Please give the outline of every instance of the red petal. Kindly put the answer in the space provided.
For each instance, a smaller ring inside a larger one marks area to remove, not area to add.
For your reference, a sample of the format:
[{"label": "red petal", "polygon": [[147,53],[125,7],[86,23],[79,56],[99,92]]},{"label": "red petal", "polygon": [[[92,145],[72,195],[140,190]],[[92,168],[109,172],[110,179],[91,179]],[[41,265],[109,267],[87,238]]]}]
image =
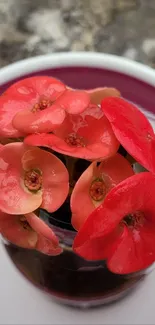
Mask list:
[{"label": "red petal", "polygon": [[10,87],[9,87],[5,93],[11,97],[13,95],[17,96],[17,98],[22,99],[22,97],[25,101],[29,102],[31,99],[33,105],[33,99],[36,99],[49,98],[53,101],[54,101],[60,96],[61,96],[66,89],[65,85],[60,81],[54,78],[46,76],[33,76],[35,77],[31,77],[23,79],[15,83]]},{"label": "red petal", "polygon": [[73,245],[73,251],[79,255],[81,257],[87,260],[93,261],[96,260],[104,260],[108,258],[110,254],[114,251],[117,244],[121,239],[123,236],[124,232],[122,227],[117,227],[111,234],[104,237],[103,236],[93,239],[91,239],[85,242],[82,246],[78,246],[77,243],[76,237],[75,237]]},{"label": "red petal", "polygon": [[107,98],[102,101],[101,107],[103,111],[110,122],[113,130],[117,138],[124,148],[142,165],[147,169],[155,173],[155,137],[153,129],[151,125],[147,119],[141,111],[137,107],[121,98]]},{"label": "red petal", "polygon": [[[115,154],[118,149],[119,144],[112,130],[110,123],[97,106],[93,106],[85,111],[80,115],[69,115],[69,113],[59,129],[55,130],[54,133],[56,135],[50,134],[42,134],[30,135],[25,139],[25,143],[33,145],[44,146],[51,148],[56,151],[70,156],[82,158],[87,159],[94,159],[107,158]],[[73,134],[83,139],[82,140],[85,146],[78,147],[71,145],[66,142],[68,137]]]},{"label": "red petal", "polygon": [[73,227],[77,230],[82,226],[86,219],[94,209],[102,203],[105,197],[100,201],[93,201],[89,193],[92,182],[94,180],[97,178],[102,178],[106,187],[106,195],[110,189],[128,177],[132,176],[134,173],[132,168],[128,161],[124,157],[117,153],[116,155],[106,160],[101,162],[101,163],[97,168],[97,163],[95,162],[90,165],[81,176],[77,182],[72,193],[71,200],[72,219],[72,223]]},{"label": "red petal", "polygon": [[155,181],[155,176],[148,172],[144,172],[130,177],[123,181],[112,189],[107,195],[103,203],[95,210],[92,213],[87,219],[84,224],[81,228],[76,238],[76,246],[81,246],[89,239],[97,238],[97,237],[106,235],[113,231],[124,217],[131,213],[133,213],[136,211],[141,211],[145,213],[145,218],[155,224],[155,207],[154,203]]},{"label": "red petal", "polygon": [[118,243],[117,241],[117,246],[115,247],[115,251],[109,256],[107,264],[110,271],[120,274],[126,274],[139,271],[148,267],[154,262],[155,258],[155,224],[150,223],[146,223],[146,224],[138,229],[132,229],[125,227],[124,230],[124,235]]},{"label": "red petal", "polygon": [[42,220],[33,213],[31,213],[26,215],[25,214],[26,219],[34,231],[38,234],[45,237],[47,239],[55,246],[57,246],[59,243],[59,241],[57,237],[51,228]]},{"label": "red petal", "polygon": [[47,255],[54,256],[56,256],[62,253],[63,250],[62,249],[60,246],[54,246],[53,243],[46,238],[42,236],[38,236],[38,241],[36,246],[36,250],[37,250]]},{"label": "red petal", "polygon": [[109,159],[102,161],[98,168],[98,175],[99,175],[103,174],[103,177],[105,181],[108,185],[109,190],[110,189],[114,186],[115,186],[122,181],[127,178],[135,174],[134,173],[134,172],[131,165],[130,164],[123,156],[118,153],[117,152],[114,156],[109,158]]},{"label": "red petal", "polygon": [[22,102],[22,103],[17,100],[12,96],[6,96],[8,95],[4,93],[1,97],[0,95],[0,137],[10,137],[15,138],[23,136],[23,131],[22,133],[18,131],[14,128],[12,124],[12,120],[16,113],[21,110],[26,108],[29,107],[29,106],[27,102]]},{"label": "red petal", "polygon": [[18,216],[12,215],[8,215],[0,211],[0,233],[8,240],[14,244],[24,248],[35,249],[44,253],[45,254],[54,256],[58,255],[62,252],[62,248],[59,246],[59,242],[56,236],[50,228],[40,219],[33,213],[24,216],[30,226],[31,227],[26,227],[21,221],[24,217],[20,215]]},{"label": "red petal", "polygon": [[64,108],[68,113],[73,114],[79,114],[83,112],[88,106],[90,101],[90,98],[86,91],[70,90],[69,88],[68,90],[64,92],[64,93],[57,101],[57,105],[60,105],[60,107]]},{"label": "red petal", "polygon": [[85,91],[89,94],[90,98],[90,102],[93,104],[99,105],[103,99],[110,96],[111,97],[120,97],[121,94],[120,93],[117,89],[114,88],[103,87],[97,88],[96,88]]},{"label": "red petal", "polygon": [[26,151],[22,158],[22,163],[24,171],[25,170],[33,169],[37,168],[37,169],[41,170],[42,174],[43,183],[42,187],[43,193],[42,203],[41,207],[45,209],[50,212],[56,211],[63,203],[68,195],[69,187],[69,177],[68,172],[64,164],[54,155],[44,150],[37,148],[33,148],[33,149]]},{"label": "red petal", "polygon": [[72,193],[70,202],[72,214],[72,220],[71,220],[73,227],[77,230],[79,229],[89,215],[95,208],[95,207],[91,198],[89,194],[90,185],[92,181],[97,168],[96,166],[96,162],[93,162],[85,171],[81,176],[77,182]]},{"label": "red petal", "polygon": [[15,128],[21,132],[23,131],[26,134],[38,132],[50,132],[54,130],[55,128],[59,127],[62,122],[64,121],[65,117],[65,110],[54,104],[50,107],[45,109],[46,110],[35,112],[35,113],[30,110],[26,109],[21,111],[17,113],[13,119],[12,123]]},{"label": "red petal", "polygon": [[24,79],[14,84],[9,88],[7,90],[0,98],[0,136],[9,137],[18,137],[23,135],[23,131],[22,133],[18,131],[13,127],[12,122],[13,119],[16,114],[17,113],[22,110],[28,110],[32,109],[35,104],[42,99],[47,98],[51,100],[51,101],[55,101],[65,90],[65,85],[56,79],[45,76],[40,76],[34,77]]},{"label": "red petal", "polygon": [[41,190],[34,194],[30,192],[24,188],[23,179],[22,181],[23,172],[21,163],[21,159],[24,152],[28,149],[21,143],[11,143],[4,146],[0,152],[0,194],[1,192],[0,199],[0,209],[5,212],[11,214],[23,214],[28,213],[33,211],[39,207],[42,201],[42,195]]},{"label": "red petal", "polygon": [[23,227],[21,220],[20,222],[21,216],[10,215],[0,212],[0,232],[6,239],[15,244],[21,247],[26,248],[35,248],[35,246],[37,242],[37,236],[36,232],[32,231],[34,230],[30,228]]}]

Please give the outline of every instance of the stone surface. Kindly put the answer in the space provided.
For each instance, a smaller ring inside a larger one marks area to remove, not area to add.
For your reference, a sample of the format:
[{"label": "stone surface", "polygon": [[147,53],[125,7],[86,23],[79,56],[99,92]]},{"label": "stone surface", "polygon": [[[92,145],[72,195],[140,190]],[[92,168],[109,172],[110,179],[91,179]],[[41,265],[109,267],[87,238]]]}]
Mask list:
[{"label": "stone surface", "polygon": [[59,51],[96,51],[114,54],[126,57],[149,65],[155,67],[155,0],[59,0],[0,0],[0,67],[21,59],[37,55]]}]

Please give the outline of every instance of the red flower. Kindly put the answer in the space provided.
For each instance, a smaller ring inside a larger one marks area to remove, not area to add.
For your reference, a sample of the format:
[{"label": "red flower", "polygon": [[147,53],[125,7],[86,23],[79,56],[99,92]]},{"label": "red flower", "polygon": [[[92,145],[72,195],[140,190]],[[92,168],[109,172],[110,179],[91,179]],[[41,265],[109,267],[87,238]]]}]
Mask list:
[{"label": "red flower", "polygon": [[[17,113],[22,110],[30,112],[33,111],[32,115],[35,119],[34,120],[34,129],[35,127],[35,123],[39,125],[41,124],[41,120],[39,118],[45,117],[45,112],[41,110],[43,107],[44,101],[46,101],[46,107],[50,107],[52,102],[53,102],[61,95],[65,92],[66,88],[64,84],[54,78],[44,77],[33,77],[24,79],[15,83],[10,87],[7,90],[0,98],[0,136],[5,137],[18,137],[23,135],[24,130],[20,131],[20,132],[13,127],[12,122],[13,119],[16,114]],[[56,125],[57,119],[59,125],[59,118],[62,122],[65,116],[62,109],[54,108],[53,110],[49,108],[46,112],[49,111],[48,118],[51,117],[53,121],[53,112],[55,115],[53,123],[54,121]]]},{"label": "red flower", "polygon": [[65,117],[65,111],[75,114],[84,110],[89,105],[89,95],[83,91],[68,91],[63,83],[53,78],[45,76],[41,76],[39,77],[33,77],[24,79],[12,85],[0,98],[0,137],[16,137],[23,136],[26,134],[38,132],[50,132],[61,124]]},{"label": "red flower", "polygon": [[122,145],[127,151],[129,153],[143,166],[151,172],[155,173],[155,137],[153,129],[147,118],[144,115],[137,107],[121,98],[105,98],[102,102],[101,106],[103,111],[111,124],[113,130],[117,138]]},{"label": "red flower", "polygon": [[68,194],[68,172],[66,168],[63,164],[57,157],[50,153],[41,149],[24,146],[22,143],[11,143],[4,146],[0,152],[0,210],[10,214],[23,214],[31,212],[40,207],[45,209],[50,212],[57,210],[64,202]]},{"label": "red flower", "polygon": [[99,166],[97,166],[97,161],[94,162],[86,169],[77,182],[72,193],[71,200],[72,219],[72,223],[73,227],[77,230],[81,227],[86,219],[92,212],[97,207],[102,203],[105,198],[107,194],[111,189],[113,187],[128,177],[132,176],[134,173],[132,168],[128,161],[124,157],[117,153],[116,155],[106,160],[101,162]]},{"label": "red flower", "polygon": [[89,216],[77,235],[75,239],[73,249],[76,252],[83,257],[92,260],[107,259],[108,268],[115,273],[125,274],[138,271],[147,267],[153,263],[155,259],[155,206],[154,202],[155,184],[155,176],[148,172],[144,172],[130,177],[119,184],[110,191],[101,205]]},{"label": "red flower", "polygon": [[62,251],[61,246],[60,248],[58,239],[52,230],[40,219],[33,213],[28,214],[24,216],[25,215],[8,215],[0,211],[0,233],[8,240],[14,244],[24,248],[35,249],[45,254],[50,255],[59,255]]},{"label": "red flower", "polygon": [[101,88],[96,88],[85,91],[88,93],[90,97],[90,102],[93,104],[99,105],[104,98],[109,97],[119,97],[121,96],[120,92],[116,89],[115,88],[103,87],[104,88],[100,87]]},{"label": "red flower", "polygon": [[119,144],[113,132],[110,124],[108,120],[103,113],[100,108],[94,105],[93,104],[82,113],[77,115],[73,115],[67,114],[66,118],[59,128],[53,131],[53,134],[36,134],[28,136],[25,140],[25,143],[31,145],[49,147],[56,151],[64,154],[70,156],[93,160],[94,159],[107,158],[115,154],[118,150]]}]

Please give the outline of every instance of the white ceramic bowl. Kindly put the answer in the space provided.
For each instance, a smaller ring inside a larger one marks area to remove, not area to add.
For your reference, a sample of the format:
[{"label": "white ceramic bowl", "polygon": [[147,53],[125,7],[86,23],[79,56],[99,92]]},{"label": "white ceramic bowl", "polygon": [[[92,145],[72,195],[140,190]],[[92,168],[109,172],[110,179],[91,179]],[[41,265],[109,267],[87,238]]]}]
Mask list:
[{"label": "white ceramic bowl", "polygon": [[[77,52],[79,53],[64,53],[41,56],[32,58],[15,63],[1,69],[0,72],[0,92],[2,92],[11,84],[18,79],[33,75],[50,75],[62,80],[70,86],[77,88],[90,88],[104,86],[109,86],[118,88],[126,99],[134,102],[142,108],[150,119],[151,122],[154,126],[154,115],[155,111],[154,102],[154,98],[155,74],[154,70],[141,64],[116,56],[105,54]],[[3,250],[1,258],[5,260],[5,254]],[[83,303],[83,307],[88,306],[87,302]],[[124,318],[123,324],[127,323]],[[16,294],[16,290],[14,290],[15,296]],[[20,297],[16,297],[18,301]],[[153,281],[152,286],[155,286]],[[38,316],[40,312],[38,309]],[[1,276],[0,281],[2,281]]]}]

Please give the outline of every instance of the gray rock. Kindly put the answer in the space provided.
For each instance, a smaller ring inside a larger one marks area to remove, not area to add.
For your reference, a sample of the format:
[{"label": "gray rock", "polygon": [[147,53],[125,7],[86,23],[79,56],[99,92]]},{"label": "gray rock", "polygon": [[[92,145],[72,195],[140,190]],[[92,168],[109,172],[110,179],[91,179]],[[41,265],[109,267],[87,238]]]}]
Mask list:
[{"label": "gray rock", "polygon": [[114,0],[114,6],[115,6],[117,10],[121,11],[133,9],[138,6],[139,1],[133,0],[118,0],[116,1]]},{"label": "gray rock", "polygon": [[153,51],[155,54],[155,38],[153,39],[145,39],[142,44],[142,49],[146,55],[150,56],[148,57],[152,56]]},{"label": "gray rock", "polygon": [[155,1],[153,0],[140,0],[140,2],[143,7],[149,9],[147,8],[154,9],[155,9]]},{"label": "gray rock", "polygon": [[123,56],[127,58],[132,60],[136,60],[137,58],[137,50],[134,48],[127,48],[123,54]]},{"label": "gray rock", "polygon": [[61,0],[60,3],[60,8],[65,11],[68,11],[74,7],[74,1],[72,0]]}]

